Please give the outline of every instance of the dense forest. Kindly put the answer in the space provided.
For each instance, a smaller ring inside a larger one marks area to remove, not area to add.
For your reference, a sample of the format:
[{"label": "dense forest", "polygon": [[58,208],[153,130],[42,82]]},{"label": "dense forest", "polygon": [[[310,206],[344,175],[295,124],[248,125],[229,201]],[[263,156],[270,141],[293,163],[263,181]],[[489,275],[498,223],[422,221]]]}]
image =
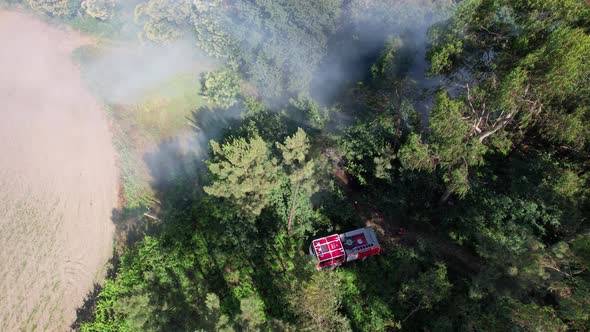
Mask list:
[{"label": "dense forest", "polygon": [[[114,0],[28,0],[22,2],[38,12],[67,21],[82,20],[120,34],[128,32],[130,14],[143,42],[165,44],[186,37],[223,65],[203,76],[199,94],[216,103],[214,108],[195,112],[194,128],[205,132],[217,118],[226,118],[224,131],[208,144],[208,157],[190,164],[195,171],[178,172],[172,180],[157,184],[156,216],[118,225],[125,239],[106,282],[87,309],[93,312],[74,326],[84,331],[199,331],[203,330],[290,331],[586,331],[590,329],[590,46],[590,4],[584,0],[393,0],[389,1],[301,0],[145,0],[126,2]],[[313,238],[366,226],[376,228],[383,254],[329,271],[317,271],[306,250]],[[122,215],[132,215],[136,209],[122,209]]]}]

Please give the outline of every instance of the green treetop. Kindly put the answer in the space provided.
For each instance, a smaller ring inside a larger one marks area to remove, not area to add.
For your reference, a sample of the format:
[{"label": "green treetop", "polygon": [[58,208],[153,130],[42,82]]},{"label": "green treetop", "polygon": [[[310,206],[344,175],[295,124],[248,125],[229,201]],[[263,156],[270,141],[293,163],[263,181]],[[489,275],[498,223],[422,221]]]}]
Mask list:
[{"label": "green treetop", "polygon": [[68,0],[27,0],[32,9],[43,13],[50,16],[59,16],[63,17],[68,16],[72,13]]},{"label": "green treetop", "polygon": [[432,171],[437,165],[441,172],[442,178],[447,188],[440,201],[446,201],[452,193],[463,197],[469,189],[469,181],[468,177],[470,167],[481,165],[486,148],[478,138],[476,129],[472,128],[463,115],[464,105],[461,101],[451,99],[446,92],[442,92],[437,95],[434,108],[431,113],[430,124],[431,131],[428,138],[429,144],[423,143],[419,136],[412,134],[398,153],[398,156],[404,168],[412,170],[419,170]]},{"label": "green treetop", "polygon": [[112,18],[116,4],[116,0],[84,0],[81,4],[82,8],[86,11],[87,14],[95,18],[102,20],[107,20]]},{"label": "green treetop", "polygon": [[286,166],[291,183],[294,189],[287,227],[290,236],[291,230],[292,220],[294,216],[296,203],[298,194],[301,187],[310,195],[317,190],[316,182],[312,180],[316,166],[313,160],[308,159],[310,145],[309,140],[305,132],[299,127],[297,131],[293,136],[287,137],[284,144],[277,143],[278,148],[282,153],[284,166]]},{"label": "green treetop", "polygon": [[202,93],[205,97],[208,100],[223,108],[228,108],[234,105],[237,101],[237,97],[240,92],[240,81],[239,74],[230,68],[228,66],[208,73],[203,77]]},{"label": "green treetop", "polygon": [[276,143],[283,156],[283,164],[287,167],[290,179],[291,179],[292,183],[299,183],[311,178],[313,176],[314,168],[314,162],[309,159],[310,142],[307,135],[304,130],[299,127],[297,131],[292,137],[287,137],[284,144]]},{"label": "green treetop", "polygon": [[343,294],[339,286],[341,279],[337,273],[318,273],[313,275],[310,281],[304,283],[291,299],[292,304],[296,313],[303,324],[301,327],[305,330],[316,331],[351,331],[350,324],[346,317],[342,316],[339,312],[342,300]]},{"label": "green treetop", "polygon": [[136,22],[144,24],[144,31],[145,35],[149,40],[159,42],[170,42],[178,39],[184,34],[189,22],[191,14],[191,6],[190,1],[184,0],[151,0],[137,5],[135,12]]},{"label": "green treetop", "polygon": [[204,191],[210,195],[227,199],[246,215],[258,216],[268,203],[271,192],[278,187],[277,175],[279,171],[276,159],[270,157],[268,145],[257,135],[248,140],[241,138],[235,138],[221,145],[215,141],[211,141],[212,159],[208,164],[210,175],[212,181],[210,185],[204,187]]}]

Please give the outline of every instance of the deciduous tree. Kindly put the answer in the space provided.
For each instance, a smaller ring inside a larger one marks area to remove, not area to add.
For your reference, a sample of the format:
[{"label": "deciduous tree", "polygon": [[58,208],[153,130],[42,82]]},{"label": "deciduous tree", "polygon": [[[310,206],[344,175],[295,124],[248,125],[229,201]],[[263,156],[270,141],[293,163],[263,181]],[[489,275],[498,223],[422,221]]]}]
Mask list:
[{"label": "deciduous tree", "polygon": [[448,296],[452,286],[447,277],[447,267],[442,263],[438,263],[436,267],[422,274],[415,280],[403,285],[398,295],[399,300],[409,305],[410,309],[406,317],[402,320],[402,324],[419,310],[430,309],[437,303],[442,301]]},{"label": "deciduous tree", "polygon": [[71,15],[72,11],[72,8],[70,8],[68,0],[27,0],[32,9],[43,13],[52,16],[58,16],[63,17]]},{"label": "deciduous tree", "polygon": [[299,1],[296,6],[289,0],[271,1],[246,1],[240,0],[232,1],[228,4],[221,1],[205,1],[197,0],[195,4],[196,11],[192,21],[196,32],[199,45],[212,55],[220,56],[230,63],[238,66],[253,80],[262,96],[274,98],[286,92],[295,93],[306,91],[311,80],[313,72],[326,52],[329,36],[335,30],[342,3],[340,0]]},{"label": "deciduous tree", "polygon": [[239,74],[230,68],[228,66],[206,74],[203,76],[202,88],[202,94],[210,101],[223,108],[228,108],[234,105],[237,101],[237,97],[240,92],[240,83]]},{"label": "deciduous tree", "polygon": [[337,273],[317,273],[312,276],[311,280],[302,284],[300,288],[291,298],[291,303],[295,311],[300,317],[302,326],[309,330],[328,331],[351,331],[350,324],[346,318],[339,313],[339,311],[343,295],[339,287],[339,278]]},{"label": "deciduous tree", "polygon": [[178,39],[186,33],[192,11],[190,1],[186,0],[147,0],[147,2],[138,4],[135,10],[135,18],[138,23],[142,24],[145,35],[149,40],[157,42],[170,42]]},{"label": "deciduous tree", "polygon": [[116,0],[85,0],[81,2],[81,7],[85,10],[87,14],[95,18],[102,20],[107,20],[113,17],[116,4]]}]

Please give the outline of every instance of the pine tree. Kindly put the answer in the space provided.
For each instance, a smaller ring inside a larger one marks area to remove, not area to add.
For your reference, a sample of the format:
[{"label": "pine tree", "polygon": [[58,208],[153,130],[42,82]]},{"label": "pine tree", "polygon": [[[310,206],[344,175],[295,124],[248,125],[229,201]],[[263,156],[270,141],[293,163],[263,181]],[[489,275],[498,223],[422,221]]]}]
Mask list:
[{"label": "pine tree", "polygon": [[297,131],[292,137],[287,137],[284,144],[277,143],[278,148],[282,151],[283,162],[287,169],[291,183],[294,189],[287,227],[289,235],[291,235],[292,220],[294,216],[296,203],[298,195],[300,189],[304,189],[310,195],[317,190],[317,185],[312,179],[316,165],[313,160],[309,159],[310,142],[305,132],[299,127]]},{"label": "pine tree", "polygon": [[258,216],[267,205],[269,201],[270,193],[278,187],[277,175],[280,171],[276,159],[270,157],[268,146],[257,134],[248,141],[244,138],[235,138],[222,145],[212,140],[211,145],[213,156],[208,165],[212,182],[209,186],[204,187],[204,191],[210,195],[230,200],[230,204],[234,204],[240,211],[246,215]]}]

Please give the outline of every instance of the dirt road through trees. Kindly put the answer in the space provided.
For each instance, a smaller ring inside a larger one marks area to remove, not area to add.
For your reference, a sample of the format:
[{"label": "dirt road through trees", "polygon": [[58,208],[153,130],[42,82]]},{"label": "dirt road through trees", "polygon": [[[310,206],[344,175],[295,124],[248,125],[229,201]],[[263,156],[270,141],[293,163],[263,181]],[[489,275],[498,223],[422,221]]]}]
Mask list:
[{"label": "dirt road through trees", "polygon": [[14,12],[0,11],[0,150],[0,331],[65,331],[75,319],[76,308],[80,306],[96,280],[100,279],[111,252],[114,227],[111,220],[111,213],[116,203],[118,173],[107,120],[94,97],[85,89],[76,66],[72,62],[71,53],[77,46],[90,42],[78,34],[50,26],[31,16]]}]

